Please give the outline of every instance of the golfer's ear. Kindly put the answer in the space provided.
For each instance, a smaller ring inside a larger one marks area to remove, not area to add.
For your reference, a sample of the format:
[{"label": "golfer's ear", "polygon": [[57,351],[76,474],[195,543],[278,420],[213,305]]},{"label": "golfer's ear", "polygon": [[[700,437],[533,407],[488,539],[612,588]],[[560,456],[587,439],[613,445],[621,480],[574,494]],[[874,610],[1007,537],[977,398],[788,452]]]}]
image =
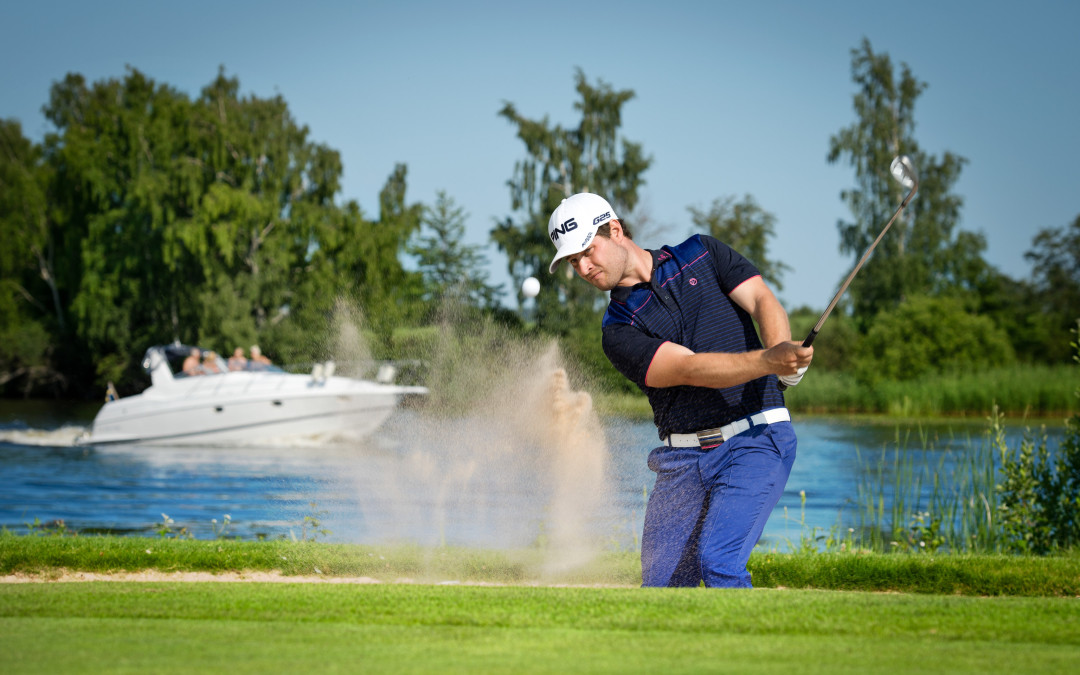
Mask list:
[{"label": "golfer's ear", "polygon": [[[612,219],[609,224],[610,230],[609,230],[612,235],[612,238],[618,238],[624,236],[624,232],[620,221],[616,219]],[[617,236],[613,233],[618,232]]]}]

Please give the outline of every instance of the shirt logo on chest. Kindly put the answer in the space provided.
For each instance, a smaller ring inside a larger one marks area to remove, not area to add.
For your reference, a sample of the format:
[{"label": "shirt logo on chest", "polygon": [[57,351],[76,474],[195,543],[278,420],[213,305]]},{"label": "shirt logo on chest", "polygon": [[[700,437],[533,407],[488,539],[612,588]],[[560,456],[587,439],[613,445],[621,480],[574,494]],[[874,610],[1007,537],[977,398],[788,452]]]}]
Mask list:
[{"label": "shirt logo on chest", "polygon": [[689,285],[694,286],[696,286],[698,282],[696,278],[690,278],[688,281]]}]

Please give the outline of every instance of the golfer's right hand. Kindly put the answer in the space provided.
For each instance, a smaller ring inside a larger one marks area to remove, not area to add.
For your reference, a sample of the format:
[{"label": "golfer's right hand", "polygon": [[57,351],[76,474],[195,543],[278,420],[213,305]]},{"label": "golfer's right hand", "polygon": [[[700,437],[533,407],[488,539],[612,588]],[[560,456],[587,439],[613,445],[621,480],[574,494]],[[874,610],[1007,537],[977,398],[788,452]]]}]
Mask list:
[{"label": "golfer's right hand", "polygon": [[764,352],[765,358],[770,367],[772,373],[779,376],[800,376],[810,364],[813,356],[814,347],[803,347],[800,342],[788,341],[775,345]]}]

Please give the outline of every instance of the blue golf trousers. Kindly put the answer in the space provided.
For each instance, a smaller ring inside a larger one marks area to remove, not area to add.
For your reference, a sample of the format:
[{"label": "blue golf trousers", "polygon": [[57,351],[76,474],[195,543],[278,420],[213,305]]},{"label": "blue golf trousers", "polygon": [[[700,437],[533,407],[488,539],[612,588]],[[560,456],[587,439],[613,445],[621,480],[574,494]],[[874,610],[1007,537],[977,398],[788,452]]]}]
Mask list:
[{"label": "blue golf trousers", "polygon": [[643,586],[652,587],[698,586],[703,579],[707,587],[753,587],[746,565],[752,550],[760,538],[767,520],[783,492],[796,456],[797,439],[790,421],[754,427],[712,449],[660,446],[649,453],[648,466],[658,475],[646,509],[641,553]]}]

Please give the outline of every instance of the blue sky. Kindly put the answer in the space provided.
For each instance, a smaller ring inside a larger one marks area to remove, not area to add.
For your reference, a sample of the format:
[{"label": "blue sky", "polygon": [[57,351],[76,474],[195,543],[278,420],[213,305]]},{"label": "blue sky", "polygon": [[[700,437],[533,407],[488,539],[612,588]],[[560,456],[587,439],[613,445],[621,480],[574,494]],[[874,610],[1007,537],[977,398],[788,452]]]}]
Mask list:
[{"label": "blue sky", "polygon": [[[94,80],[123,76],[128,65],[195,97],[223,64],[247,95],[282,95],[313,139],[340,151],[344,162],[343,199],[356,199],[367,214],[377,215],[377,193],[396,163],[408,164],[409,200],[430,203],[443,189],[469,214],[467,240],[486,245],[493,221],[510,213],[506,181],[524,151],[511,126],[496,115],[505,100],[514,103],[521,114],[567,125],[575,123],[573,77],[578,66],[588,77],[637,94],[625,107],[622,133],[654,158],[642,195],[642,211],[666,230],[641,244],[647,247],[680,240],[692,230],[687,206],[706,207],[716,198],[749,194],[778,220],[770,254],[791,266],[779,294],[788,306],[824,307],[855,259],[839,254],[836,221],[850,217],[839,192],[855,184],[851,167],[826,163],[829,137],[854,121],[849,52],[865,38],[929,85],[917,104],[915,138],[926,153],[951,151],[969,159],[955,190],[965,201],[960,228],[986,234],[988,261],[1016,279],[1032,272],[1023,255],[1040,228],[1065,226],[1080,214],[1080,182],[1074,159],[1080,156],[1080,3],[1072,2],[739,2],[454,2],[188,2],[7,0],[0,8],[0,117],[19,119],[27,136],[39,141],[50,128],[40,111],[52,83],[72,71]],[[504,258],[489,247],[490,279],[507,283]]]}]

